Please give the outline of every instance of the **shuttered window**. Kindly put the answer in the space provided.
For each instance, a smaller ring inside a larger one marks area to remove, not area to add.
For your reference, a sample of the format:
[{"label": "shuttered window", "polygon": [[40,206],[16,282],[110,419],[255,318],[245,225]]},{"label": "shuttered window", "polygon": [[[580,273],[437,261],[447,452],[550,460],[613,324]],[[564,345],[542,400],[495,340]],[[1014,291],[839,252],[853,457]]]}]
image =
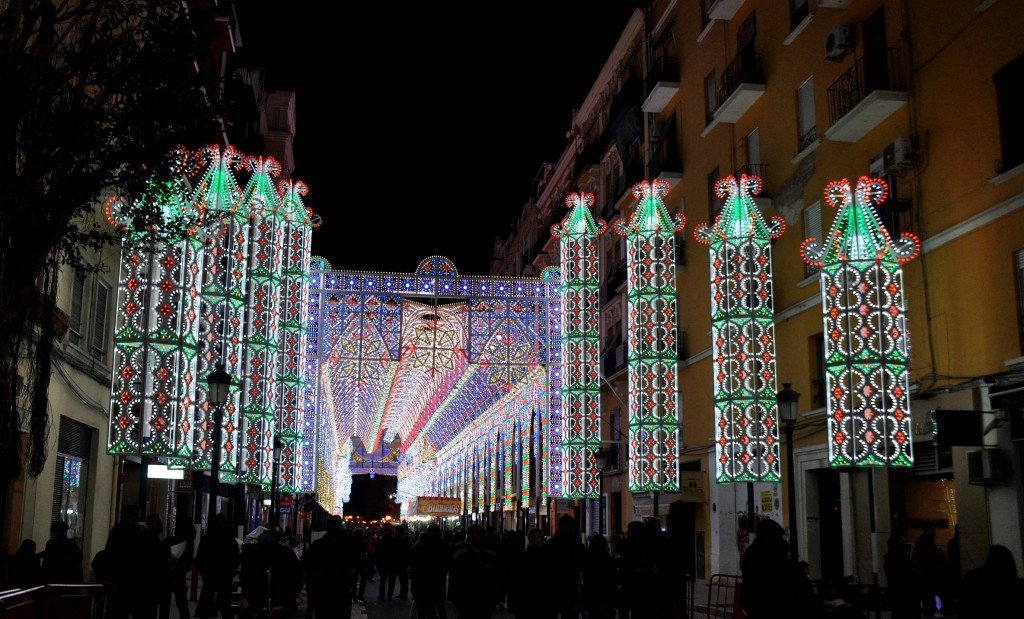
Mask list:
[{"label": "shuttered window", "polygon": [[[820,202],[817,202],[805,208],[803,212],[804,238],[815,238],[819,243],[823,242],[821,215],[821,207]],[[805,273],[808,277],[818,272],[820,268],[809,265],[805,265]]]},{"label": "shuttered window", "polygon": [[83,333],[85,318],[84,314],[85,302],[86,282],[85,278],[75,273],[72,279],[72,293],[70,302],[69,319],[69,339],[70,343],[76,346],[81,346],[83,338]]},{"label": "shuttered window", "polygon": [[100,361],[105,361],[108,348],[108,341],[111,335],[107,331],[109,308],[109,302],[111,294],[111,288],[105,281],[97,280],[92,311],[92,330],[90,336],[90,345],[92,357]]}]

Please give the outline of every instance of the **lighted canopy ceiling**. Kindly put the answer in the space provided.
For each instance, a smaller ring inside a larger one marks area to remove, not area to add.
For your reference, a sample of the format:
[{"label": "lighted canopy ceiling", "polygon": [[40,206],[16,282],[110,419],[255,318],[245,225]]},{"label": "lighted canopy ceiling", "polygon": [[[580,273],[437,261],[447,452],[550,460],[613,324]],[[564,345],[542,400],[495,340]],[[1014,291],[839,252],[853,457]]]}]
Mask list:
[{"label": "lighted canopy ceiling", "polygon": [[397,468],[400,498],[409,499],[430,485],[439,492],[444,469],[451,479],[466,477],[455,463],[456,456],[466,465],[465,453],[448,448],[468,431],[473,438],[473,448],[488,456],[486,467],[512,466],[513,438],[529,441],[530,437],[512,417],[517,405],[550,417],[559,413],[549,405],[547,394],[557,380],[560,284],[557,279],[501,279],[460,276],[449,260],[435,256],[424,260],[412,274],[331,271],[325,260],[315,258],[310,278],[306,390],[303,427],[317,430],[313,441],[304,440],[304,467],[324,468],[329,491],[304,478],[305,490],[316,490],[332,507],[347,498],[348,475],[359,471],[355,462],[380,451],[382,442],[400,444]]},{"label": "lighted canopy ceiling", "polygon": [[831,466],[911,466],[913,461],[909,396],[909,346],[902,286],[902,262],[914,259],[921,246],[914,235],[906,233],[893,240],[872,207],[886,200],[888,187],[882,179],[860,177],[854,188],[847,178],[829,183],[825,189],[825,202],[839,210],[829,236],[821,243],[812,238],[803,242],[802,253],[808,264],[820,267],[820,286],[823,304],[827,406],[829,435],[829,461]]},{"label": "lighted canopy ceiling", "polygon": [[669,215],[663,200],[669,189],[668,182],[655,180],[638,182],[631,191],[639,203],[628,221],[620,220],[614,230],[627,238],[629,370],[629,490],[633,492],[678,490],[679,422],[677,372],[677,319],[675,234],[685,226],[685,220],[681,214]]},{"label": "lighted canopy ceiling", "polygon": [[752,199],[763,187],[760,177],[743,175],[738,180],[732,175],[715,183],[715,194],[726,200],[721,213],[712,225],[702,224],[694,232],[697,241],[710,245],[712,331],[717,477],[718,482],[763,481],[780,481],[776,389],[776,370],[772,280],[771,239],[780,237],[785,227],[784,219],[776,216],[766,223]]}]

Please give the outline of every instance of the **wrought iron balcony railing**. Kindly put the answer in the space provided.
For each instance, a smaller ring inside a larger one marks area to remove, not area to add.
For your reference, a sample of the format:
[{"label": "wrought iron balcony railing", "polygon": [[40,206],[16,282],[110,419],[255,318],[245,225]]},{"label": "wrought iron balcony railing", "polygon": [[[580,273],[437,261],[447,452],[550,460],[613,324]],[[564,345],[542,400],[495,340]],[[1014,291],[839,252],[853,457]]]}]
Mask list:
[{"label": "wrought iron balcony railing", "polygon": [[896,48],[869,50],[827,88],[827,95],[830,124],[834,125],[853,109],[871,93],[880,90],[904,92],[906,88],[901,61],[901,50]]}]

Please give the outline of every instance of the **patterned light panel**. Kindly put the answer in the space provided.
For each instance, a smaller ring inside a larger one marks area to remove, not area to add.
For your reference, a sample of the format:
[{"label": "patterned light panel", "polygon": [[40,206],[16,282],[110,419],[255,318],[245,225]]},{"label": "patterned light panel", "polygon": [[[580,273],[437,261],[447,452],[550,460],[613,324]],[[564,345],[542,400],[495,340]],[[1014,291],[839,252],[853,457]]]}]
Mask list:
[{"label": "patterned light panel", "polygon": [[763,188],[760,177],[741,175],[740,179],[730,176],[715,183],[715,193],[726,201],[720,215],[712,225],[702,224],[695,229],[695,239],[710,246],[713,375],[715,411],[715,442],[718,482],[780,481],[772,275],[771,240],[780,237],[785,228],[784,220],[777,216],[766,222],[752,199]]},{"label": "patterned light panel", "polygon": [[913,462],[909,392],[909,347],[903,293],[901,264],[914,258],[920,250],[920,243],[914,235],[905,233],[893,240],[873,209],[887,198],[888,186],[882,179],[861,177],[853,187],[847,179],[832,182],[825,188],[825,202],[838,210],[832,229],[824,242],[807,238],[802,247],[802,254],[809,264],[820,267],[820,285],[823,307],[829,441],[829,461],[831,466],[886,466],[909,467]]},{"label": "patterned light panel", "polygon": [[572,193],[564,199],[569,212],[563,221],[552,226],[552,235],[560,239],[562,284],[563,434],[564,481],[563,492],[567,498],[595,498],[599,496],[599,481],[594,454],[600,447],[600,395],[599,258],[596,239],[607,230],[604,220],[595,221],[590,212],[595,197],[593,193]]},{"label": "patterned light panel", "polygon": [[614,230],[627,238],[628,299],[629,463],[629,488],[631,492],[659,491],[670,492],[678,491],[679,414],[677,402],[677,303],[675,279],[675,234],[685,226],[682,215],[668,215],[663,199],[669,189],[668,182],[655,180],[638,182],[631,191],[639,203],[628,221],[620,220]]}]

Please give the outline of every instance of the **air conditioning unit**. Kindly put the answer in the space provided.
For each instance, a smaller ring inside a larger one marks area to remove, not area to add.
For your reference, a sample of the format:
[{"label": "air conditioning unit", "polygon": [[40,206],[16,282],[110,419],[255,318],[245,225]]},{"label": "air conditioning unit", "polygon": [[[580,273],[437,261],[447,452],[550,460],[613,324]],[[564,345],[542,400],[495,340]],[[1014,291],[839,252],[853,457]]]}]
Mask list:
[{"label": "air conditioning unit", "polygon": [[967,452],[968,483],[973,484],[1001,484],[1008,482],[1008,473],[1002,450],[998,448],[986,448]]},{"label": "air conditioning unit", "polygon": [[838,9],[847,8],[852,2],[852,0],[818,0],[817,5],[818,7],[827,8],[834,8]]},{"label": "air conditioning unit", "polygon": [[825,42],[825,54],[827,59],[838,60],[854,49],[853,30],[849,24],[839,24],[826,35]]},{"label": "air conditioning unit", "polygon": [[911,147],[911,140],[907,137],[898,137],[891,143],[884,148],[882,155],[884,173],[889,174],[900,174],[913,166],[913,153]]},{"label": "air conditioning unit", "polygon": [[884,162],[884,155],[880,155],[870,160],[869,169],[871,176],[876,178],[885,175]]}]

